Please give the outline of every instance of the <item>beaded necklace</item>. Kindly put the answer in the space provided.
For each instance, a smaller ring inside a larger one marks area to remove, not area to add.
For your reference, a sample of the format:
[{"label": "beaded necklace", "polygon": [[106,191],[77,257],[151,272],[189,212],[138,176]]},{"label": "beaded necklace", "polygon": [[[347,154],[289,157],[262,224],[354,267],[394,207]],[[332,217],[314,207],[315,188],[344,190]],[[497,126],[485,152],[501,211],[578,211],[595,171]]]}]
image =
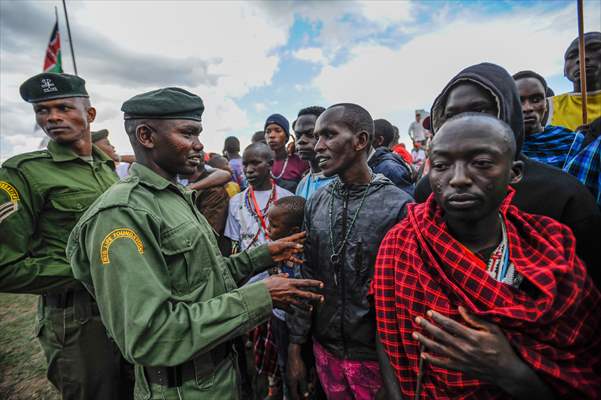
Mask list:
[{"label": "beaded necklace", "polygon": [[273,173],[273,171],[270,172],[272,178],[276,180],[280,179],[283,175],[284,174],[290,157],[286,156],[285,162],[279,175],[275,176]]},{"label": "beaded necklace", "polygon": [[244,204],[250,214],[258,223],[258,229],[251,242],[248,248],[250,248],[257,240],[261,231],[263,231],[267,239],[269,239],[265,217],[267,211],[272,203],[277,200],[276,184],[272,181],[272,190],[269,198],[264,208],[262,210],[256,200],[253,187],[250,185],[245,193],[244,200]]},{"label": "beaded necklace", "polygon": [[[340,255],[344,248],[364,203],[368,192],[373,180],[373,174],[371,174],[369,183],[363,192],[359,206],[356,211],[346,232],[343,232],[343,238],[337,249],[334,243],[334,239],[333,228],[334,224],[333,220],[334,200],[334,193],[340,191],[341,181],[337,177],[333,184],[333,191],[329,205],[329,230],[331,253],[330,260],[333,265],[340,265]],[[345,197],[345,203],[344,207],[346,208],[349,197]]]}]

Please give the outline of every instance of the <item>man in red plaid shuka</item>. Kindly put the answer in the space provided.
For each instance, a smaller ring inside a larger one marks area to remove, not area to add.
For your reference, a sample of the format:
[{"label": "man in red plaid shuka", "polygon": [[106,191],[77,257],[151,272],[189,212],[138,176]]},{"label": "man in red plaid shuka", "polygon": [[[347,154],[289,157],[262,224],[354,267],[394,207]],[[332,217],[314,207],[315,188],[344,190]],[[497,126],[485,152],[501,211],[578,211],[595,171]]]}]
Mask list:
[{"label": "man in red plaid shuka", "polygon": [[521,161],[514,161],[515,141],[511,130],[504,122],[486,114],[465,113],[447,121],[435,136],[430,152],[431,170],[429,178],[433,193],[425,203],[409,206],[408,217],[390,231],[380,245],[373,284],[378,332],[405,399],[423,398],[442,399],[475,398],[479,399],[516,398],[599,398],[601,394],[601,314],[597,311],[601,305],[601,296],[589,277],[582,262],[575,254],[575,240],[569,228],[547,217],[525,213],[510,204],[514,191],[507,186],[521,178]]}]

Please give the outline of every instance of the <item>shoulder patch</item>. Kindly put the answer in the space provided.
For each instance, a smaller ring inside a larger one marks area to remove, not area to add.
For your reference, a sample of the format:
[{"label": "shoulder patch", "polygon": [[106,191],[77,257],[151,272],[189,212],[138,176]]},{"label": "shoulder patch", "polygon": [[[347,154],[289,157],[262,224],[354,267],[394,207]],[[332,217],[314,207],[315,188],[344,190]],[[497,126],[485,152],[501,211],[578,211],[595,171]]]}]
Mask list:
[{"label": "shoulder patch", "polygon": [[14,186],[13,186],[9,183],[5,181],[0,181],[0,190],[6,192],[11,202],[15,203],[19,201],[19,196],[18,192]]},{"label": "shoulder patch", "polygon": [[104,265],[110,264],[109,253],[110,246],[118,239],[129,239],[133,241],[140,255],[144,253],[144,246],[141,240],[135,231],[129,228],[119,228],[112,231],[106,235],[101,244],[100,255],[101,259],[101,263]]},{"label": "shoulder patch", "polygon": [[15,187],[9,183],[5,181],[0,181],[0,190],[5,192],[8,195],[9,201],[0,204],[0,224],[11,215],[18,210],[18,203],[20,199],[19,194]]},{"label": "shoulder patch", "polygon": [[42,159],[52,159],[51,155],[49,154],[47,150],[38,150],[40,151],[35,151],[27,153],[17,155],[6,160],[2,165],[3,167],[14,168],[18,168],[20,164],[31,160]]}]

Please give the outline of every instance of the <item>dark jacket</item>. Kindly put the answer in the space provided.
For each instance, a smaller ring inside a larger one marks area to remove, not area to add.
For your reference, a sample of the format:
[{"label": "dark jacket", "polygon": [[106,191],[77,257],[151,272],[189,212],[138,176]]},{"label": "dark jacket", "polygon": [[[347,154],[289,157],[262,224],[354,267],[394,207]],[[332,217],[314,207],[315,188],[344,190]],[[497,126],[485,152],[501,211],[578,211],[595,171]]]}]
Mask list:
[{"label": "dark jacket", "polygon": [[336,250],[343,239],[343,224],[347,230],[359,206],[366,185],[346,187],[333,183],[321,188],[310,197],[305,208],[305,220],[307,235],[305,246],[305,263],[301,270],[302,277],[324,281],[324,303],[315,307],[311,317],[297,312],[287,318],[291,343],[304,343],[309,334],[330,352],[339,358],[359,360],[376,360],[375,341],[376,330],[374,309],[370,305],[368,291],[373,275],[375,259],[381,241],[388,230],[404,217],[407,203],[413,201],[410,196],[398,188],[388,179],[378,173],[372,182],[365,200],[341,255],[341,266],[335,268],[330,259],[332,253],[329,234],[330,218],[330,202],[333,195],[333,233]]},{"label": "dark jacket", "polygon": [[[598,287],[601,283],[601,252],[597,249],[601,236],[601,214],[592,195],[577,179],[559,169],[529,159],[520,152],[524,136],[523,118],[519,96],[513,78],[501,67],[487,62],[466,68],[452,79],[435,100],[431,112],[433,133],[437,131],[444,122],[444,111],[447,97],[451,89],[461,82],[469,81],[481,86],[493,95],[499,107],[498,118],[508,123],[514,132],[518,149],[517,158],[525,162],[523,179],[512,187],[517,190],[512,203],[525,212],[548,216],[566,225],[572,229],[577,241],[577,254],[587,264],[588,270]],[[428,177],[426,176],[418,182],[415,193],[416,201],[421,203],[427,199],[431,192]]]},{"label": "dark jacket", "polygon": [[414,193],[414,183],[412,177],[412,171],[410,166],[397,154],[393,152],[388,148],[384,147],[378,147],[368,161],[368,165],[372,169],[374,173],[378,173],[383,175],[389,179],[399,188],[403,190],[413,197]]}]

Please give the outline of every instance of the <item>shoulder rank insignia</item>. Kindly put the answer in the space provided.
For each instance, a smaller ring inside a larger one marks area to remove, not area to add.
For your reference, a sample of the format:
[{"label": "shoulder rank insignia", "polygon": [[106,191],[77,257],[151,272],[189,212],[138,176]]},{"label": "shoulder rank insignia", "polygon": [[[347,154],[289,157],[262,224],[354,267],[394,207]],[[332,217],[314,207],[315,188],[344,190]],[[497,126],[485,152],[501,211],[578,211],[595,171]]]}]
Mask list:
[{"label": "shoulder rank insignia", "polygon": [[10,184],[4,181],[0,181],[0,190],[4,191],[8,196],[9,200],[8,202],[0,203],[0,224],[11,215],[18,210],[18,203],[20,199],[17,190]]},{"label": "shoulder rank insignia", "polygon": [[119,239],[129,239],[133,241],[139,253],[142,254],[144,253],[144,247],[142,241],[134,230],[127,228],[120,228],[112,231],[108,234],[104,238],[101,245],[101,251],[100,255],[102,264],[110,264],[109,254],[109,250],[112,243]]}]

